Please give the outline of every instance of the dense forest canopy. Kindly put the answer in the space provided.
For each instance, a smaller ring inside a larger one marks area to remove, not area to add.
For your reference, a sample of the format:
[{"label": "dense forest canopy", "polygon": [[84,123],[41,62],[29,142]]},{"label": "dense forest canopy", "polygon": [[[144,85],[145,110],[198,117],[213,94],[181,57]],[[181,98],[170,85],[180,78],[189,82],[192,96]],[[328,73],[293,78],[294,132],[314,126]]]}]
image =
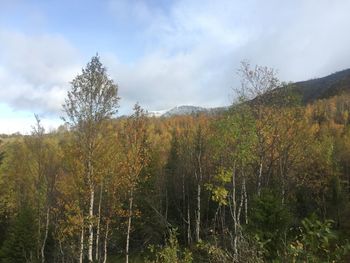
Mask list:
[{"label": "dense forest canopy", "polygon": [[[243,84],[236,91],[240,98],[230,108],[210,114],[204,113],[159,118],[150,117],[137,103],[130,117],[116,118],[119,103],[118,86],[108,75],[98,56],[95,56],[72,82],[64,107],[66,125],[46,134],[38,115],[31,135],[2,137],[0,147],[0,262],[233,262],[350,262],[350,129],[349,123],[350,95],[346,92],[346,83],[335,92],[307,102],[299,93],[308,86],[303,82],[299,87],[279,82],[273,69],[243,62],[239,74]],[[333,81],[328,87],[338,86]]]}]

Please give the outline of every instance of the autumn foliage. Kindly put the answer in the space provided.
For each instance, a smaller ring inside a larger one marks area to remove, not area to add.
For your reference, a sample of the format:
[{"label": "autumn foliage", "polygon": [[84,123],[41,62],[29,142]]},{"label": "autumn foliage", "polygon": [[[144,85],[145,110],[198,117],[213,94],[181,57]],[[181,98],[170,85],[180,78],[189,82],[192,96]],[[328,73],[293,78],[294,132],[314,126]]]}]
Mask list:
[{"label": "autumn foliage", "polygon": [[[274,72],[266,68],[250,68],[249,64],[243,64],[243,85],[260,85],[246,91],[238,101],[227,110],[214,115],[200,114],[162,118],[149,117],[137,103],[131,116],[116,118],[118,105],[117,86],[108,77],[97,56],[72,83],[73,88],[65,104],[68,125],[48,134],[44,131],[39,118],[31,135],[2,139],[0,149],[0,262],[139,262],[179,262],[348,262],[350,230],[350,132],[349,125],[350,95],[341,94],[305,105],[300,104],[293,94],[280,92],[278,103],[265,95],[281,85],[275,77]],[[98,87],[93,93],[85,86],[92,79]]]}]

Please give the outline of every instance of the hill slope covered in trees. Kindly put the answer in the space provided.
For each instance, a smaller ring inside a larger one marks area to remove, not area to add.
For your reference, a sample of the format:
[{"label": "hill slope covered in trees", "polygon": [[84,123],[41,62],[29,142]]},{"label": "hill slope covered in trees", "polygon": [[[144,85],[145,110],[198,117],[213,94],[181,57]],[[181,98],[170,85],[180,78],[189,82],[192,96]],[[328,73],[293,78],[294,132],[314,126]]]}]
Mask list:
[{"label": "hill slope covered in trees", "polygon": [[[2,140],[0,147],[0,262],[249,262],[349,262],[350,214],[350,131],[349,127],[350,94],[336,92],[331,96],[315,95],[339,89],[340,76],[298,84],[302,89],[310,89],[305,96],[308,105],[299,103],[291,91],[278,93],[277,100],[266,101],[265,95],[280,87],[273,70],[261,67],[252,68],[246,64],[241,68],[243,95],[256,95],[254,103],[240,103],[219,114],[200,114],[170,116],[166,118],[149,118],[139,105],[135,105],[133,115],[115,119],[115,114],[119,101],[117,85],[108,76],[98,57],[94,57],[81,74],[74,79],[64,107],[68,128],[46,134],[38,118],[30,136],[18,136]],[[245,102],[251,96],[242,97],[240,102]]]},{"label": "hill slope covered in trees", "polygon": [[314,79],[300,82],[297,82],[293,84],[295,91],[299,93],[302,97],[302,101],[305,103],[313,102],[319,99],[329,98],[329,97],[341,94],[343,92],[350,92],[350,69],[346,69],[321,78]]}]

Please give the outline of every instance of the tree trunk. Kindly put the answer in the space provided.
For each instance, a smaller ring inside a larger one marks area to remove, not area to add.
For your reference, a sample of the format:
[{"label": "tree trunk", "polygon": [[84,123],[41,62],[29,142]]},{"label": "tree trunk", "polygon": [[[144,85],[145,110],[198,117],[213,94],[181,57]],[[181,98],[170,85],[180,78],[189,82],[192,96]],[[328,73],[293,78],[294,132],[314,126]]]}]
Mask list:
[{"label": "tree trunk", "polygon": [[46,217],[45,232],[43,242],[41,248],[41,262],[44,263],[45,261],[45,250],[48,234],[49,228],[50,210],[48,206],[46,213]]},{"label": "tree trunk", "polygon": [[106,226],[105,238],[104,243],[104,258],[103,263],[106,263],[107,261],[107,249],[108,237],[109,225],[109,221],[107,221]]},{"label": "tree trunk", "polygon": [[279,161],[281,180],[282,180],[281,185],[281,192],[282,198],[281,202],[283,206],[285,202],[285,173],[283,167],[282,160]]},{"label": "tree trunk", "polygon": [[258,188],[257,190],[259,198],[261,194],[261,186],[262,176],[263,164],[263,160],[261,157],[260,160],[259,170],[258,177]]},{"label": "tree trunk", "polygon": [[[240,199],[240,203],[238,209],[237,218],[238,224],[240,223],[241,213],[243,207],[244,201],[244,189],[243,178],[242,181],[241,191],[240,195],[241,193]],[[243,173],[242,171],[242,175],[243,177]]]},{"label": "tree trunk", "polygon": [[199,138],[198,145],[198,151],[196,154],[197,163],[198,167],[198,175],[196,170],[195,169],[195,174],[197,181],[197,202],[196,221],[196,242],[200,242],[200,237],[201,209],[201,186],[203,177],[202,166],[202,139],[201,126],[199,126],[198,135],[198,140]]},{"label": "tree trunk", "polygon": [[126,248],[126,263],[130,262],[129,261],[129,244],[130,240],[131,224],[132,218],[133,200],[133,191],[132,189],[130,193],[129,204],[129,209],[128,224],[127,231]]},{"label": "tree trunk", "polygon": [[200,229],[201,211],[201,186],[200,182],[198,182],[197,187],[197,203],[196,220],[196,242],[199,242],[200,240]]},{"label": "tree trunk", "polygon": [[[185,177],[183,173],[182,174],[182,214],[185,215],[186,213],[186,202],[185,185],[185,179],[184,179]],[[183,233],[185,237],[186,234],[186,227],[187,223],[185,218],[184,217],[183,215],[182,225],[183,223]]]},{"label": "tree trunk", "polygon": [[234,237],[233,248],[235,257],[237,257],[238,252],[237,248],[238,230],[238,225],[236,211],[237,207],[236,200],[236,191],[235,172],[235,166],[232,173],[232,207],[234,226]]},{"label": "tree trunk", "polygon": [[61,256],[62,258],[61,263],[64,263],[65,262],[65,258],[63,250],[61,241],[59,239],[58,243],[59,241],[59,245]]},{"label": "tree trunk", "polygon": [[[346,169],[346,173],[348,181],[348,193],[350,194],[350,173],[348,172],[348,168],[349,166],[347,161],[346,163],[346,167],[345,165]],[[350,199],[350,195],[349,196]]]},{"label": "tree trunk", "polygon": [[89,142],[87,160],[87,177],[89,185],[90,195],[90,204],[89,209],[88,228],[89,233],[88,244],[88,260],[89,262],[93,262],[93,247],[94,237],[93,228],[94,222],[93,224],[94,210],[94,204],[95,190],[93,176],[93,172],[94,174],[93,168],[94,168],[92,163],[93,157],[93,143],[90,137]]},{"label": "tree trunk", "polygon": [[96,247],[95,260],[98,261],[99,261],[99,249],[100,231],[101,213],[102,198],[103,188],[103,183],[101,183],[100,193],[99,198],[98,215],[97,227],[96,238]]},{"label": "tree trunk", "polygon": [[[40,252],[41,234],[41,209],[40,200],[40,196],[39,181],[37,184],[37,188],[36,190],[38,194],[37,199],[38,219],[38,229],[37,238],[36,255],[37,259],[39,262]],[[40,180],[39,178],[38,180]]]},{"label": "tree trunk", "polygon": [[83,263],[84,246],[84,226],[83,224],[81,232],[80,245],[80,255],[79,262],[82,263]]},{"label": "tree trunk", "polygon": [[187,242],[189,246],[191,243],[191,224],[190,209],[189,199],[188,197],[187,204]]},{"label": "tree trunk", "polygon": [[166,185],[165,192],[165,218],[167,222],[168,220],[168,194],[167,187]]},{"label": "tree trunk", "polygon": [[88,258],[89,262],[93,262],[93,224],[93,220],[94,212],[93,214],[94,200],[94,191],[93,186],[90,186],[90,198],[89,217],[89,233],[88,252]]},{"label": "tree trunk", "polygon": [[246,184],[246,179],[244,175],[243,180],[243,189],[244,195],[245,211],[245,223],[247,226],[248,222],[248,201],[247,197]]}]

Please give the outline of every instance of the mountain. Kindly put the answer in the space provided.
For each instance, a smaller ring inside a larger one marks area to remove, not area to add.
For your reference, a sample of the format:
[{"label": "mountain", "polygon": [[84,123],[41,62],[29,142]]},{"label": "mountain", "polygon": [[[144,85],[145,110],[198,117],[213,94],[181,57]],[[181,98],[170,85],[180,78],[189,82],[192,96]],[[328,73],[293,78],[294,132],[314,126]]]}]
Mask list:
[{"label": "mountain", "polygon": [[[350,69],[346,69],[329,75],[324,77],[292,83],[288,85],[291,91],[301,96],[301,99],[304,104],[310,103],[319,99],[324,99],[347,92],[350,92]],[[175,107],[169,110],[155,111],[149,111],[147,116],[156,117],[166,117],[197,114],[199,113],[214,114],[227,110],[230,107],[224,107],[208,108],[196,106],[184,105]],[[266,99],[267,102],[273,100],[276,102],[281,101],[284,96],[285,88],[278,88],[270,93],[263,95]],[[254,103],[256,98],[250,101]]]},{"label": "mountain", "polygon": [[147,116],[152,117],[160,117],[168,111],[166,110],[160,110],[158,111],[147,111]]},{"label": "mountain", "polygon": [[350,69],[346,69],[321,78],[318,78],[305,81],[297,82],[292,84],[292,90],[301,95],[302,102],[306,104],[314,101],[320,99],[328,98],[346,92],[350,92]]},{"label": "mountain", "polygon": [[148,111],[148,116],[153,117],[168,117],[186,115],[190,115],[202,113],[211,114],[215,114],[223,111],[227,109],[229,107],[222,107],[208,108],[196,106],[184,105],[182,106],[178,106],[173,108],[169,110],[155,111]]},{"label": "mountain", "polygon": [[207,112],[207,109],[203,107],[193,106],[189,106],[183,105],[185,106],[178,106],[173,108],[162,114],[162,117],[168,117],[180,115],[188,115],[200,113]]}]

